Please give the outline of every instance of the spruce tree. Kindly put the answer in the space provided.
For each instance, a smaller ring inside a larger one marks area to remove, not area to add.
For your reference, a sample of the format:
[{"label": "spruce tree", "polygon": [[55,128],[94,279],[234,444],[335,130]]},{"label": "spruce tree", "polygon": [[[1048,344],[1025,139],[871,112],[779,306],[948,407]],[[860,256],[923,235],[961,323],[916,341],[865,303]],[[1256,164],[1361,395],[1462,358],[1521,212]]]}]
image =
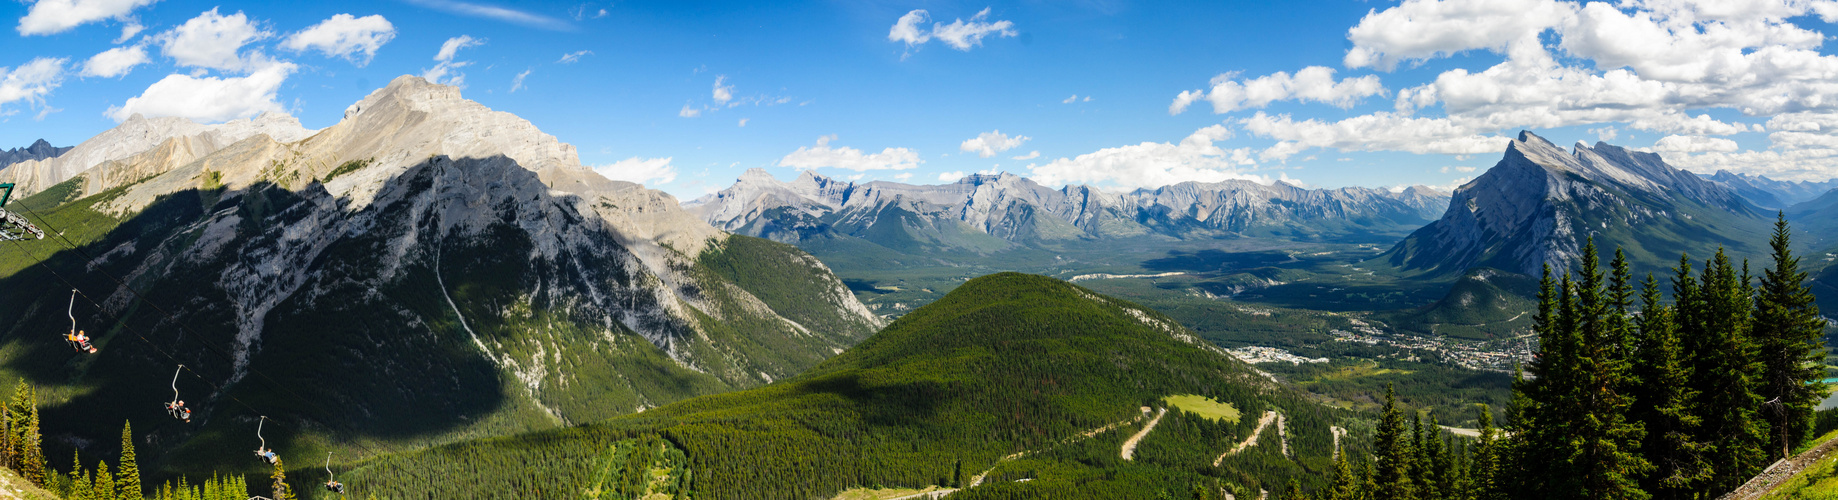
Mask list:
[{"label": "spruce tree", "polygon": [[1492,410],[1487,404],[1476,404],[1479,433],[1473,445],[1467,473],[1469,497],[1478,500],[1505,500],[1506,496],[1495,482],[1500,469],[1501,456],[1493,421]]},{"label": "spruce tree", "polygon": [[1418,498],[1429,499],[1438,498],[1439,485],[1435,483],[1433,475],[1435,447],[1431,447],[1431,439],[1429,433],[1425,431],[1422,414],[1412,411],[1412,430],[1411,439],[1413,450],[1410,469],[1410,477],[1415,487]]},{"label": "spruce tree", "polygon": [[272,500],[292,500],[295,498],[291,489],[286,482],[285,470],[284,465],[281,459],[277,458],[273,466],[273,471],[271,476],[273,493]]},{"label": "spruce tree", "polygon": [[1512,469],[1520,473],[1498,478],[1500,490],[1511,494],[1515,498],[1537,498],[1532,492],[1553,490],[1553,478],[1565,476],[1564,467],[1558,462],[1567,452],[1567,439],[1558,419],[1563,413],[1556,400],[1561,395],[1568,332],[1561,329],[1557,287],[1550,265],[1543,268],[1533,329],[1539,340],[1539,349],[1532,360],[1514,375],[1512,406],[1509,410],[1508,426],[1514,436],[1509,457]]},{"label": "spruce tree", "polygon": [[1642,479],[1640,486],[1657,500],[1688,500],[1699,483],[1708,478],[1710,468],[1703,455],[1707,451],[1696,434],[1701,419],[1692,412],[1697,393],[1686,382],[1690,377],[1681,343],[1673,323],[1674,310],[1662,304],[1657,279],[1650,273],[1642,285],[1641,300],[1642,307],[1637,329],[1638,333],[1636,370],[1638,381],[1630,417],[1642,423],[1646,431],[1641,450],[1655,469]]},{"label": "spruce tree", "polygon": [[17,462],[15,470],[24,478],[40,488],[46,484],[46,461],[42,451],[35,389],[25,383],[22,379],[16,387],[10,410],[15,416],[13,424],[15,435],[15,454]]},{"label": "spruce tree", "polygon": [[1762,415],[1768,425],[1768,444],[1766,450],[1773,459],[1789,458],[1792,447],[1810,438],[1811,417],[1827,387],[1822,381],[1825,352],[1822,337],[1825,324],[1806,281],[1808,275],[1798,268],[1799,259],[1791,252],[1789,227],[1782,213],[1777,215],[1775,231],[1770,241],[1774,266],[1764,271],[1755,303],[1752,333],[1762,367],[1759,392],[1764,404]]},{"label": "spruce tree", "polygon": [[1625,311],[1627,298],[1627,267],[1624,256],[1617,250],[1613,287],[1605,286],[1595,246],[1592,239],[1584,248],[1582,266],[1571,307],[1565,308],[1580,344],[1573,350],[1575,369],[1570,380],[1576,389],[1567,405],[1576,408],[1572,422],[1570,465],[1576,484],[1575,494],[1582,498],[1610,500],[1647,498],[1647,494],[1639,489],[1636,480],[1651,467],[1636,451],[1643,435],[1640,424],[1626,420],[1630,398],[1623,392],[1629,388],[1628,378]]},{"label": "spruce tree", "polygon": [[1322,495],[1323,500],[1363,500],[1359,487],[1359,480],[1355,475],[1349,462],[1348,453],[1342,452],[1335,459],[1335,469],[1327,490]]},{"label": "spruce tree", "polygon": [[131,422],[124,422],[122,433],[122,450],[118,468],[117,483],[119,491],[117,497],[121,500],[140,500],[144,498],[141,480],[132,439]]},{"label": "spruce tree", "polygon": [[1765,439],[1756,413],[1762,402],[1757,393],[1755,375],[1761,371],[1750,336],[1751,287],[1741,282],[1729,258],[1720,249],[1703,271],[1697,287],[1695,300],[1698,343],[1704,348],[1693,352],[1693,386],[1699,393],[1698,404],[1694,411],[1702,420],[1700,429],[1710,447],[1706,459],[1714,466],[1710,479],[1702,484],[1699,493],[1704,496],[1720,495],[1736,488],[1758,473],[1768,455],[1761,449]]},{"label": "spruce tree", "polygon": [[1415,485],[1411,481],[1411,463],[1414,455],[1411,439],[1406,432],[1402,410],[1398,408],[1393,387],[1388,383],[1382,416],[1376,432],[1372,478],[1375,486],[1370,490],[1372,500],[1413,500],[1417,498]]},{"label": "spruce tree", "polygon": [[91,498],[95,500],[106,500],[115,498],[117,491],[117,485],[109,471],[108,464],[104,461],[99,461],[94,474],[93,479]]}]

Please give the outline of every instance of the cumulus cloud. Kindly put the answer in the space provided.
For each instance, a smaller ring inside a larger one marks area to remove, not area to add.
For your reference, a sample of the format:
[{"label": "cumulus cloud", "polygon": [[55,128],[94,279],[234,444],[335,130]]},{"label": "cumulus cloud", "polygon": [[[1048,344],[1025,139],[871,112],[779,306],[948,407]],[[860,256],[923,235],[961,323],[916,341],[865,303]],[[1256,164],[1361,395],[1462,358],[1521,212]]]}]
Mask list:
[{"label": "cumulus cloud", "polygon": [[273,36],[271,32],[261,29],[240,11],[228,16],[220,14],[215,7],[158,36],[164,55],[173,59],[177,65],[237,72],[269,64],[257,50],[247,54],[239,53],[246,44]]},{"label": "cumulus cloud", "polygon": [[1292,75],[1282,72],[1237,82],[1235,73],[1220,74],[1212,80],[1210,90],[1185,91],[1177,95],[1169,110],[1170,114],[1179,114],[1196,101],[1204,99],[1211,103],[1216,114],[1246,109],[1263,108],[1276,101],[1288,100],[1321,102],[1345,109],[1370,96],[1383,95],[1387,92],[1377,76],[1370,75],[1334,81],[1335,69],[1320,66],[1309,66]]},{"label": "cumulus cloud", "polygon": [[579,61],[583,57],[593,55],[593,52],[589,50],[583,50],[566,54],[565,54],[556,62],[563,64],[571,64]]},{"label": "cumulus cloud", "polygon": [[950,182],[960,180],[966,176],[965,172],[961,171],[942,172],[938,176],[938,180],[941,181]]},{"label": "cumulus cloud", "polygon": [[1108,148],[1070,158],[1061,158],[1044,165],[1028,165],[1033,179],[1046,185],[1092,184],[1126,189],[1156,187],[1189,181],[1216,182],[1235,179],[1250,180],[1266,184],[1274,182],[1272,178],[1244,173],[1245,168],[1255,166],[1254,150],[1248,148],[1222,149],[1214,143],[1234,136],[1224,125],[1213,125],[1196,131],[1177,144],[1146,142],[1140,144]]},{"label": "cumulus cloud", "polygon": [[146,28],[137,22],[130,21],[122,27],[121,35],[111,43],[120,44],[129,40],[141,32]]},{"label": "cumulus cloud", "polygon": [[595,172],[609,179],[631,182],[644,185],[665,184],[673,182],[677,175],[677,170],[671,163],[673,157],[655,158],[645,158],[633,157],[607,165],[592,167]]},{"label": "cumulus cloud", "polygon": [[905,148],[886,148],[880,153],[868,154],[856,149],[847,147],[832,147],[828,144],[836,139],[836,135],[828,135],[819,138],[814,146],[800,148],[782,158],[777,164],[781,166],[801,169],[838,168],[857,171],[882,170],[902,170],[915,168],[924,162],[916,151]]},{"label": "cumulus cloud", "polygon": [[33,106],[43,106],[45,97],[62,84],[65,63],[69,60],[63,58],[38,57],[27,63],[11,70],[0,66],[0,116],[12,113],[4,111],[4,105],[18,101],[24,101]]},{"label": "cumulus cloud", "polygon": [[967,152],[976,152],[981,158],[990,158],[1001,152],[1018,147],[1031,138],[1024,136],[1009,137],[997,130],[983,133],[974,138],[963,141],[960,145],[960,151]]},{"label": "cumulus cloud", "polygon": [[1372,67],[1390,71],[1403,61],[1447,56],[1469,50],[1486,49],[1501,51],[1539,45],[1538,34],[1571,21],[1576,15],[1576,5],[1554,0],[1407,0],[1383,11],[1370,10],[1346,35],[1354,46],[1342,59],[1348,68]]},{"label": "cumulus cloud", "polygon": [[1688,153],[1715,152],[1733,152],[1738,150],[1738,146],[1733,140],[1711,137],[1670,135],[1662,138],[1655,143],[1652,149],[1657,152]]},{"label": "cumulus cloud", "polygon": [[1332,122],[1313,119],[1297,121],[1286,115],[1268,115],[1259,111],[1254,116],[1240,120],[1241,126],[1255,136],[1275,139],[1280,142],[1260,153],[1265,158],[1285,159],[1308,148],[1333,148],[1343,151],[1406,151],[1416,153],[1455,154],[1481,154],[1503,152],[1509,138],[1475,134],[1446,119],[1410,117],[1384,112],[1354,117]]},{"label": "cumulus cloud", "polygon": [[455,61],[454,59],[460,49],[479,46],[486,43],[486,39],[475,39],[466,34],[446,40],[433,59],[437,62],[435,66],[424,71],[422,78],[431,82],[460,87],[464,87],[464,74],[455,70],[471,65],[471,61]]},{"label": "cumulus cloud", "polygon": [[255,116],[265,112],[285,113],[285,108],[276,101],[276,91],[297,68],[293,63],[272,62],[241,77],[197,77],[180,74],[170,75],[148,87],[140,96],[127,99],[123,105],[110,107],[105,114],[119,123],[137,113],[148,117],[177,116],[203,122],[219,122]]},{"label": "cumulus cloud", "polygon": [[36,0],[28,10],[27,15],[21,18],[16,29],[21,36],[46,35],[64,32],[83,24],[109,19],[125,20],[134,9],[151,4],[158,0]]},{"label": "cumulus cloud", "polygon": [[718,104],[724,104],[733,99],[733,85],[723,85],[726,76],[721,74],[713,84],[712,99]]},{"label": "cumulus cloud", "polygon": [[992,9],[986,8],[974,15],[967,21],[958,17],[951,24],[935,23],[928,29],[921,25],[929,20],[929,13],[925,10],[913,10],[901,16],[890,30],[887,40],[905,43],[909,49],[916,48],[932,40],[936,40],[960,51],[967,51],[981,44],[983,38],[993,35],[999,37],[1013,37],[1018,35],[1011,21],[1004,20],[991,22],[987,21]]},{"label": "cumulus cloud", "polygon": [[279,46],[295,52],[303,52],[310,49],[319,51],[329,57],[341,57],[360,67],[367,65],[382,46],[392,40],[396,34],[394,26],[381,15],[372,15],[359,18],[342,12],[306,29],[288,36]]},{"label": "cumulus cloud", "polygon": [[144,46],[138,45],[123,47],[116,47],[97,54],[86,61],[79,75],[86,77],[101,77],[110,78],[125,75],[131,71],[134,66],[150,62]]},{"label": "cumulus cloud", "polygon": [[688,104],[685,104],[679,112],[679,117],[690,118],[700,117],[702,110],[695,108]]},{"label": "cumulus cloud", "polygon": [[1011,159],[1016,160],[1028,160],[1037,158],[1040,156],[1040,152],[1036,150],[1024,155],[1011,157]]},{"label": "cumulus cloud", "polygon": [[738,127],[745,127],[747,124],[749,120],[748,118],[742,118],[738,120]]}]

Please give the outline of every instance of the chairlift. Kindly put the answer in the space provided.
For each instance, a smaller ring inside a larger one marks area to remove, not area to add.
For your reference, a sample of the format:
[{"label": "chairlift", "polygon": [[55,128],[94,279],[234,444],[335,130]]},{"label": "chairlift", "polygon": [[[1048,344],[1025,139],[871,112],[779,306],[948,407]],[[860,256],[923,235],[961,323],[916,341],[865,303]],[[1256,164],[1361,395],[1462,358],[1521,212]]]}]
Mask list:
[{"label": "chairlift", "polygon": [[93,354],[97,352],[97,348],[91,343],[90,339],[84,331],[77,329],[76,321],[74,317],[74,300],[78,291],[73,289],[67,312],[72,324],[71,328],[65,339],[70,346],[79,352],[85,352]]},{"label": "chairlift", "polygon": [[334,476],[329,467],[329,462],[333,452],[328,451],[328,455],[325,467],[329,478],[324,486],[329,491],[342,494],[344,493],[344,485],[336,481]]},{"label": "chairlift", "polygon": [[185,406],[183,401],[179,400],[179,394],[176,385],[176,380],[183,368],[183,365],[178,365],[178,369],[175,369],[175,373],[172,382],[172,388],[174,392],[174,397],[172,401],[165,404],[165,409],[173,418],[182,420],[188,423],[191,415],[191,410]]},{"label": "chairlift", "polygon": [[43,239],[45,235],[43,231],[33,225],[23,216],[4,210],[6,204],[14,188],[14,183],[0,183],[0,241],[19,241],[33,239]]},{"label": "chairlift", "polygon": [[255,452],[256,456],[260,459],[271,465],[275,464],[278,459],[278,455],[273,451],[265,447],[265,439],[261,434],[262,425],[265,424],[266,416],[261,416],[261,421],[258,425],[258,439],[261,440],[261,444]]}]

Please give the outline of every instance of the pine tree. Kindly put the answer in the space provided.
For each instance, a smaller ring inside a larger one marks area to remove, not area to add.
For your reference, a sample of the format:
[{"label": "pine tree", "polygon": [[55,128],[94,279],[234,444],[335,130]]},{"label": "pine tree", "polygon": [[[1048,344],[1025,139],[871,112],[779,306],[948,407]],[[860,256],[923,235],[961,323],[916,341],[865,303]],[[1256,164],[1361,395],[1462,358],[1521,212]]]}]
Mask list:
[{"label": "pine tree", "polygon": [[1410,475],[1412,482],[1415,486],[1418,498],[1429,499],[1439,498],[1438,494],[1440,485],[1434,481],[1434,473],[1435,453],[1439,448],[1432,445],[1431,433],[1425,430],[1422,415],[1416,412],[1412,412],[1412,430],[1411,439],[1413,451],[1410,467]]},{"label": "pine tree", "polygon": [[1758,473],[1767,458],[1761,447],[1765,439],[1761,425],[1754,416],[1762,402],[1756,391],[1755,375],[1761,370],[1749,334],[1751,288],[1741,282],[1729,258],[1720,249],[1700,275],[1695,303],[1701,349],[1693,352],[1693,386],[1699,392],[1698,405],[1693,412],[1702,419],[1700,430],[1710,446],[1706,459],[1713,465],[1712,475],[1698,490],[1703,496],[1714,496],[1733,490]]},{"label": "pine tree", "polygon": [[99,461],[94,474],[92,493],[91,498],[95,500],[107,500],[115,497],[117,492],[117,485],[109,471],[108,464],[104,461]]},{"label": "pine tree", "polygon": [[14,418],[12,424],[14,435],[16,466],[14,470],[30,482],[41,487],[46,484],[46,461],[42,451],[35,389],[28,385],[21,379],[16,387],[9,409]]},{"label": "pine tree", "polygon": [[[78,451],[73,449],[73,456],[72,467],[68,475],[67,480],[63,481],[63,487],[54,490],[62,497],[73,500],[86,495],[87,488],[92,482],[84,475]],[[79,493],[80,489],[84,493]]]},{"label": "pine tree", "polygon": [[1531,362],[1523,368],[1524,374],[1515,373],[1513,402],[1508,423],[1514,437],[1511,447],[1511,469],[1519,472],[1509,477],[1511,484],[1499,486],[1515,498],[1542,498],[1547,492],[1568,491],[1565,483],[1572,479],[1568,466],[1571,447],[1569,419],[1574,418],[1575,411],[1571,403],[1574,342],[1571,311],[1574,307],[1570,294],[1571,285],[1567,274],[1559,280],[1555,280],[1548,264],[1543,271],[1533,328],[1539,339],[1539,349]]},{"label": "pine tree", "polygon": [[1681,342],[1674,325],[1674,309],[1662,305],[1657,279],[1649,273],[1642,287],[1641,299],[1642,309],[1638,326],[1636,374],[1638,381],[1630,417],[1642,423],[1646,431],[1641,450],[1655,469],[1641,480],[1641,487],[1657,500],[1687,500],[1698,484],[1708,478],[1710,466],[1704,459],[1705,448],[1696,435],[1701,419],[1692,412],[1697,393],[1686,382],[1690,377]]},{"label": "pine tree", "polygon": [[1359,487],[1359,480],[1353,472],[1348,457],[1349,453],[1342,452],[1335,458],[1335,469],[1328,488],[1323,494],[1323,500],[1362,500]]},{"label": "pine tree", "polygon": [[1376,432],[1376,440],[1374,444],[1374,471],[1373,476],[1374,488],[1368,490],[1373,500],[1415,500],[1417,490],[1411,480],[1411,464],[1414,453],[1410,436],[1406,434],[1402,410],[1398,408],[1393,387],[1388,383],[1382,417]]},{"label": "pine tree", "polygon": [[1281,497],[1282,500],[1307,500],[1307,497],[1296,478],[1292,475],[1288,480],[1284,492]]},{"label": "pine tree", "polygon": [[119,490],[117,497],[121,500],[141,500],[144,495],[132,438],[131,422],[124,422],[122,433],[122,447],[117,482]]},{"label": "pine tree", "polygon": [[1622,392],[1631,385],[1627,381],[1625,318],[1628,276],[1624,255],[1617,251],[1614,287],[1605,287],[1593,239],[1584,248],[1582,266],[1571,307],[1565,308],[1580,343],[1574,350],[1575,371],[1571,379],[1576,390],[1567,405],[1576,408],[1572,422],[1570,465],[1576,482],[1575,494],[1580,498],[1612,500],[1626,499],[1638,500],[1648,498],[1635,481],[1651,467],[1636,451],[1644,433],[1639,423],[1626,420],[1630,398]]},{"label": "pine tree", "polygon": [[291,489],[286,482],[285,469],[282,459],[278,458],[275,461],[271,478],[273,480],[272,487],[273,495],[271,500],[292,500],[295,498]]},{"label": "pine tree", "polygon": [[1809,438],[1812,414],[1827,388],[1822,379],[1825,353],[1822,338],[1825,325],[1813,296],[1806,284],[1807,274],[1798,269],[1799,259],[1791,253],[1789,228],[1783,213],[1779,213],[1773,236],[1770,241],[1774,266],[1764,271],[1755,305],[1752,333],[1763,368],[1759,383],[1759,393],[1764,402],[1762,415],[1768,425],[1768,444],[1766,450],[1773,459],[1789,458],[1792,447]]},{"label": "pine tree", "polygon": [[1496,478],[1499,473],[1501,458],[1491,410],[1487,404],[1476,404],[1479,433],[1473,445],[1468,471],[1470,498],[1477,500],[1504,500],[1506,496],[1496,483]]}]

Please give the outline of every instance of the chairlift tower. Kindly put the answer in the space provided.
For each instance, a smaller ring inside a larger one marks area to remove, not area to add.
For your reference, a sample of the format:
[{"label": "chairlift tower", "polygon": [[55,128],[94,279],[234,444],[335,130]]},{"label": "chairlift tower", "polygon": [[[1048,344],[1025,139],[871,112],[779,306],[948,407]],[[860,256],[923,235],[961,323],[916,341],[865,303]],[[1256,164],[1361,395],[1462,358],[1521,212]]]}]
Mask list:
[{"label": "chairlift tower", "polygon": [[45,236],[44,232],[32,224],[24,216],[8,211],[4,208],[10,197],[15,185],[11,183],[0,184],[0,241],[16,241],[32,239],[43,239]]}]

